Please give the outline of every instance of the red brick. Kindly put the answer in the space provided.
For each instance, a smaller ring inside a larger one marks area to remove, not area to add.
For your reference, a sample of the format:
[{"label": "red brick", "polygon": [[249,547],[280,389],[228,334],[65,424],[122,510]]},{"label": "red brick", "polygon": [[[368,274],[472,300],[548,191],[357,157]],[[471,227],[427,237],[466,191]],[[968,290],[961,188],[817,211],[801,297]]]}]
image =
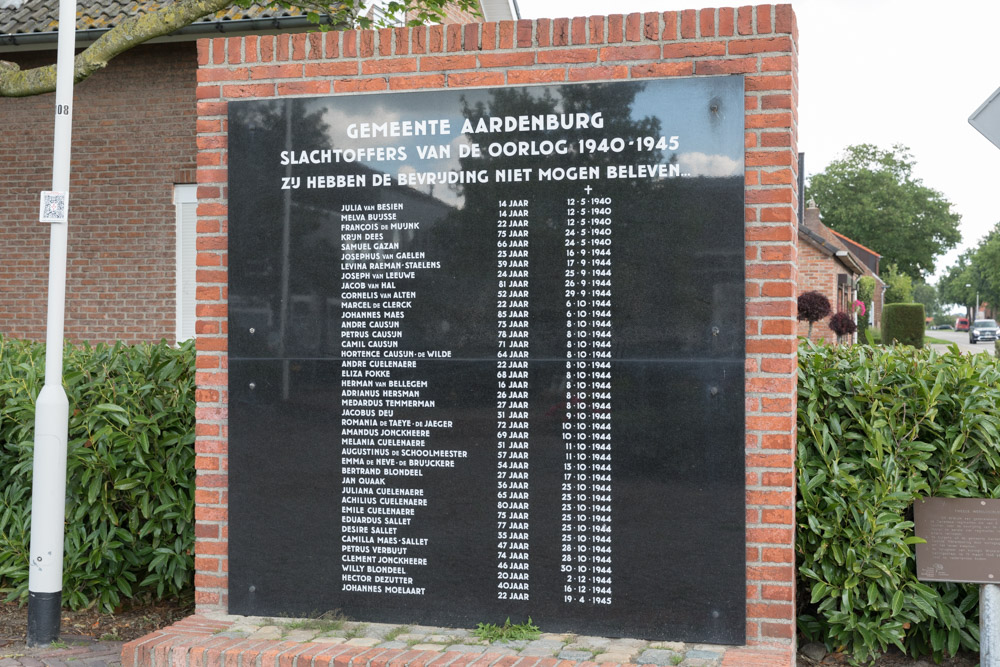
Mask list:
[{"label": "red brick", "polygon": [[533,20],[521,20],[517,21],[516,30],[516,41],[517,47],[522,48],[532,47],[533,43]]},{"label": "red brick", "polygon": [[737,31],[739,35],[748,35],[753,34],[753,7],[749,6],[743,6],[738,8],[737,21]]},{"label": "red brick", "polygon": [[715,9],[711,8],[699,10],[699,32],[701,37],[712,37],[716,36],[715,23]]},{"label": "red brick", "polygon": [[253,84],[227,85],[222,87],[222,96],[229,98],[258,97],[274,97],[275,87],[274,83],[266,83],[264,84]]},{"label": "red brick", "polygon": [[776,468],[790,468],[794,462],[792,454],[790,453],[754,453],[746,455],[746,466],[753,468],[759,467]]},{"label": "red brick", "polygon": [[343,31],[341,40],[342,52],[343,57],[348,58],[355,58],[358,54],[358,31],[354,29]]},{"label": "red brick", "polygon": [[624,39],[624,23],[623,16],[619,14],[616,14],[608,16],[608,34],[607,43],[621,43]]},{"label": "red brick", "polygon": [[568,69],[569,81],[575,81],[602,80],[607,79],[623,79],[628,77],[628,67],[623,64],[618,66],[604,66],[577,68]]},{"label": "red brick", "polygon": [[597,61],[599,50],[595,48],[585,48],[583,49],[564,49],[538,52],[536,61],[540,64],[579,63],[589,63]]},{"label": "red brick", "polygon": [[729,55],[743,55],[761,53],[776,52],[787,53],[791,51],[792,45],[791,38],[787,36],[742,40],[733,40],[728,43]]},{"label": "red brick", "polygon": [[469,23],[464,26],[463,45],[464,50],[471,51],[477,51],[481,48],[480,46],[479,23]]},{"label": "red brick", "polygon": [[632,66],[632,75],[634,78],[657,77],[684,76],[690,76],[693,72],[693,63],[685,62],[670,62],[664,63],[655,63],[636,65]]},{"label": "red brick", "polygon": [[[779,524],[791,526],[794,520],[793,510],[789,509],[778,509],[770,508],[761,510],[761,524]],[[790,452],[787,457],[791,458],[792,454]]]},{"label": "red brick", "polygon": [[333,92],[338,93],[348,92],[377,91],[386,90],[388,81],[384,78],[371,78],[369,79],[341,79],[333,82]]},{"label": "red brick", "polygon": [[755,59],[749,58],[744,59],[719,60],[715,61],[697,61],[695,70],[697,74],[702,75],[737,74],[742,73],[748,73],[756,71],[757,64]]},{"label": "red brick", "polygon": [[279,95],[301,95],[305,94],[312,95],[322,95],[330,93],[330,81],[295,81],[297,82],[277,83],[277,91]]},{"label": "red brick", "polygon": [[448,85],[454,87],[481,86],[499,86],[504,84],[504,74],[501,72],[480,72],[454,72],[448,75]]},{"label": "red brick", "polygon": [[378,52],[380,56],[387,57],[392,55],[392,28],[383,28],[378,31]]},{"label": "red brick", "polygon": [[663,20],[664,28],[662,34],[662,39],[670,41],[678,39],[678,15],[676,11],[663,12]]},{"label": "red brick", "polygon": [[551,46],[567,46],[571,43],[570,23],[568,18],[558,18],[553,20],[552,26]]},{"label": "red brick", "polygon": [[[768,377],[749,378],[746,382],[746,390],[752,392],[775,393],[790,393],[795,391],[796,381],[793,377],[768,376]],[[792,431],[791,424],[787,427],[763,429],[761,430],[783,430]],[[763,441],[767,443],[767,435]]]},{"label": "red brick", "polygon": [[771,623],[761,623],[760,628],[760,633],[763,638],[768,639],[772,639],[791,640],[795,635],[795,625],[790,620],[787,624]]},{"label": "red brick", "polygon": [[761,75],[759,76],[747,76],[745,79],[745,90],[749,92],[753,91],[755,92],[775,90],[780,91],[792,91],[792,77],[789,75]]},{"label": "red brick", "polygon": [[793,102],[791,94],[777,94],[775,95],[764,95],[761,101],[761,109],[793,109]]},{"label": "red brick", "polygon": [[299,33],[292,35],[292,60],[302,60],[305,58],[306,52],[307,35],[304,33]]},{"label": "red brick", "polygon": [[[765,282],[761,287],[761,295],[765,297],[790,297],[794,295],[795,287],[791,282]],[[791,249],[787,251],[790,253]]]},{"label": "red brick", "polygon": [[[797,351],[798,340],[789,338],[787,339],[759,339],[746,341],[746,348],[747,354],[793,354]],[[791,308],[790,304],[787,308]]]},{"label": "red brick", "polygon": [[[767,547],[762,549],[762,553],[761,557],[763,563],[794,563],[795,559],[794,550],[790,548],[772,547]],[[763,512],[772,510],[761,510]]]},{"label": "red brick", "polygon": [[304,64],[304,77],[321,77],[344,76],[357,75],[359,66],[357,61],[332,61],[334,62],[311,63]]},{"label": "red brick", "polygon": [[461,55],[437,56],[426,56],[420,59],[420,71],[444,71],[462,69],[476,69],[476,56],[472,54],[459,54]]},{"label": "red brick", "polygon": [[[319,59],[323,58],[324,38],[324,33],[320,32],[312,32],[307,35],[308,57],[315,59]],[[253,35],[246,38],[247,42],[247,48],[249,48],[249,40],[253,39]]]},{"label": "red brick", "polygon": [[535,64],[535,56],[534,52],[512,52],[514,53],[479,54],[479,66],[485,68],[495,68],[518,67],[529,66]]},{"label": "red brick", "polygon": [[796,219],[795,211],[790,207],[769,207],[761,209],[761,222],[790,222]]},{"label": "red brick", "polygon": [[410,33],[411,37],[411,53],[416,54],[420,54],[427,53],[429,42],[428,27],[424,26],[419,26],[412,29]]},{"label": "red brick", "polygon": [[653,41],[657,40],[659,37],[659,21],[660,15],[656,12],[648,12],[643,14],[643,34],[646,39]]},{"label": "red brick", "polygon": [[730,7],[724,7],[719,9],[719,19],[718,36],[734,36],[735,22],[734,9]]},{"label": "red brick", "polygon": [[793,61],[791,56],[769,56],[762,59],[761,66],[761,72],[790,71],[793,69]]},{"label": "red brick", "polygon": [[290,59],[290,35],[281,34],[276,36],[275,41],[275,61],[286,61]]},{"label": "red brick", "polygon": [[[761,445],[763,448],[778,449],[786,449],[791,450],[795,445],[795,440],[794,435],[787,433],[776,433],[772,434],[766,434],[762,435]],[[775,360],[763,360],[765,361],[778,362],[783,360],[773,359]],[[791,391],[794,391],[794,381],[791,384]],[[788,360],[794,369],[794,361]]]},{"label": "red brick", "polygon": [[660,58],[660,47],[654,44],[643,44],[645,45],[605,47],[600,50],[600,59],[605,62],[609,62],[629,60],[652,60]]},{"label": "red brick", "polygon": [[792,602],[795,598],[795,589],[791,586],[763,585],[761,588],[761,595],[766,600]]},{"label": "red brick", "polygon": [[681,11],[680,32],[682,39],[695,39],[697,36],[697,11],[692,9]]},{"label": "red brick", "polygon": [[227,69],[215,69],[199,68],[197,72],[197,78],[198,82],[235,81],[248,79],[250,68],[244,67]]},{"label": "red brick", "polygon": [[529,69],[527,70],[509,70],[507,73],[507,83],[513,85],[518,85],[564,81],[566,80],[566,69],[555,69],[537,70]]},{"label": "red brick", "polygon": [[409,36],[411,31],[404,27],[400,27],[398,28],[394,28],[394,40],[395,44],[393,53],[396,55],[409,55]]},{"label": "red brick", "polygon": [[409,58],[397,58],[373,60],[365,60],[361,61],[361,73],[366,75],[371,74],[396,73],[405,72],[417,72],[417,58]]},{"label": "red brick", "polygon": [[[499,33],[498,48],[503,49],[509,49],[514,47],[514,21],[501,21],[499,24]],[[555,44],[555,35],[552,40]]]},{"label": "red brick", "polygon": [[778,128],[792,128],[792,116],[790,112],[778,111],[780,112],[760,113],[748,115],[745,120],[745,127],[749,129]]},{"label": "red brick", "polygon": [[443,88],[445,85],[445,74],[405,76],[390,77],[389,81],[389,90],[395,90],[421,89],[432,88]]},{"label": "red brick", "polygon": [[789,487],[794,486],[794,475],[790,472],[786,472],[782,473],[765,473],[762,477],[762,483],[764,486],[783,487]]},{"label": "red brick", "polygon": [[370,30],[359,31],[359,50],[358,54],[360,58],[370,58],[374,53],[374,31]]},{"label": "red brick", "polygon": [[771,9],[771,5],[756,5],[757,23],[757,34],[768,34],[772,32]]},{"label": "red brick", "polygon": [[775,33],[786,33],[795,36],[796,31],[795,26],[795,17],[790,4],[780,4],[775,7]]},{"label": "red brick", "polygon": [[720,56],[725,55],[726,49],[725,42],[717,41],[710,42],[683,42],[663,45],[662,50],[662,57],[666,59],[685,58],[693,58],[707,56]]},{"label": "red brick", "polygon": [[594,44],[599,44],[604,43],[604,33],[605,21],[603,16],[597,15],[589,17],[589,43]]},{"label": "red brick", "polygon": [[628,14],[626,18],[625,35],[625,40],[631,42],[640,41],[642,36],[642,15],[636,12]]},{"label": "red brick", "polygon": [[[795,176],[790,169],[781,169],[774,171],[764,171],[761,174],[763,185],[792,185],[795,181]],[[765,133],[764,136],[777,136],[779,139],[790,136],[786,133]]]},{"label": "red brick", "polygon": [[462,37],[463,25],[456,23],[445,25],[446,49],[447,52],[457,52],[462,50]]},{"label": "red brick", "polygon": [[551,46],[552,32],[552,20],[547,18],[541,18],[537,20],[536,29],[536,38],[538,43],[538,47],[547,47]]}]

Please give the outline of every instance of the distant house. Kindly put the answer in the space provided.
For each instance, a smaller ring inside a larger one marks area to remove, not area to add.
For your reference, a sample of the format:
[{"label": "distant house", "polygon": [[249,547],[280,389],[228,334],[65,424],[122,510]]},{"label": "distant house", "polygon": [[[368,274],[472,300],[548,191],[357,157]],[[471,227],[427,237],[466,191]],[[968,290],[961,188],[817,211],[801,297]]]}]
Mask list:
[{"label": "distant house", "polygon": [[[853,303],[857,297],[857,283],[862,276],[869,276],[875,279],[876,285],[871,311],[865,314],[871,326],[880,326],[885,283],[878,277],[880,255],[822,224],[819,209],[811,202],[806,209],[798,231],[798,293],[817,290],[830,300],[833,314],[839,311],[854,313]],[[815,324],[810,338],[815,341],[836,342],[836,334],[828,327],[828,319]],[[804,336],[808,335],[808,322],[799,322],[799,335]]]},{"label": "distant house", "polygon": [[[195,271],[219,271],[225,267],[200,265],[195,243],[197,202],[201,188],[196,184],[198,39],[207,37],[301,33],[312,27],[305,17],[291,10],[235,9],[205,18],[170,35],[129,50],[75,88],[65,331],[70,340],[134,342],[189,339],[195,335]],[[45,337],[49,228],[38,221],[40,191],[51,189],[54,95],[0,99],[0,156],[0,314],[0,335],[39,340]],[[0,14],[0,60],[14,62],[24,69],[55,63],[59,0],[8,0]],[[77,47],[82,49],[129,16],[161,5],[151,0],[94,0],[82,4],[77,15]],[[452,12],[447,22],[513,19],[508,0],[485,0],[481,18]],[[274,77],[291,76],[280,68],[272,68]],[[278,50],[288,48],[289,40],[278,40]]]}]

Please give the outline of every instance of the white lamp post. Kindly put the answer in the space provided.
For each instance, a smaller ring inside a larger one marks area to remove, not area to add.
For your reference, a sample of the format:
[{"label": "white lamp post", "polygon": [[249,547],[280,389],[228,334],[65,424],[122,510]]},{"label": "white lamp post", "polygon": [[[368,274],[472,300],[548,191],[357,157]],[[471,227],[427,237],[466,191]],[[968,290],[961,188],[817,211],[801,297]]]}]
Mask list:
[{"label": "white lamp post", "polygon": [[50,644],[59,638],[62,582],[68,425],[68,399],[62,387],[66,268],[68,225],[67,221],[71,146],[76,0],[60,0],[57,63],[56,108],[53,148],[52,192],[42,193],[40,220],[51,223],[46,342],[45,380],[36,405],[33,463],[27,644],[31,646]]}]

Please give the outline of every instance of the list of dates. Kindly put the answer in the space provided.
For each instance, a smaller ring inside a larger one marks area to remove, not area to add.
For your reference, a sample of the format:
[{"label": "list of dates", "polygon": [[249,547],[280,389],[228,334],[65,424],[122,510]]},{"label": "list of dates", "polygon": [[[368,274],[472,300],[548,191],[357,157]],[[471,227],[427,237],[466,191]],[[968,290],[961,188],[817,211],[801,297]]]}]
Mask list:
[{"label": "list of dates", "polygon": [[231,613],[307,615],[336,610],[362,621],[474,627],[476,623],[533,620],[549,631],[700,641],[741,641],[744,630],[743,309],[742,79],[630,82],[232,103],[230,110],[229,296],[230,606]]}]

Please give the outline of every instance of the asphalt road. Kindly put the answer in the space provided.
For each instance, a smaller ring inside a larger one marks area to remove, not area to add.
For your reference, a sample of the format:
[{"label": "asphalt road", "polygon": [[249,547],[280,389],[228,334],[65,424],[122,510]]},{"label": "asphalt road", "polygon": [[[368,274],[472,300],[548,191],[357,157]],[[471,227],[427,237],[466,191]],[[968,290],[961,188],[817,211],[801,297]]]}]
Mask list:
[{"label": "asphalt road", "polygon": [[[973,344],[969,344],[968,332],[962,331],[959,332],[946,330],[925,331],[925,335],[930,336],[958,344],[960,350],[964,353],[987,353],[992,354],[994,349],[994,345],[992,341],[984,342]],[[941,351],[945,351],[947,347],[943,345],[933,345],[934,348]]]}]

